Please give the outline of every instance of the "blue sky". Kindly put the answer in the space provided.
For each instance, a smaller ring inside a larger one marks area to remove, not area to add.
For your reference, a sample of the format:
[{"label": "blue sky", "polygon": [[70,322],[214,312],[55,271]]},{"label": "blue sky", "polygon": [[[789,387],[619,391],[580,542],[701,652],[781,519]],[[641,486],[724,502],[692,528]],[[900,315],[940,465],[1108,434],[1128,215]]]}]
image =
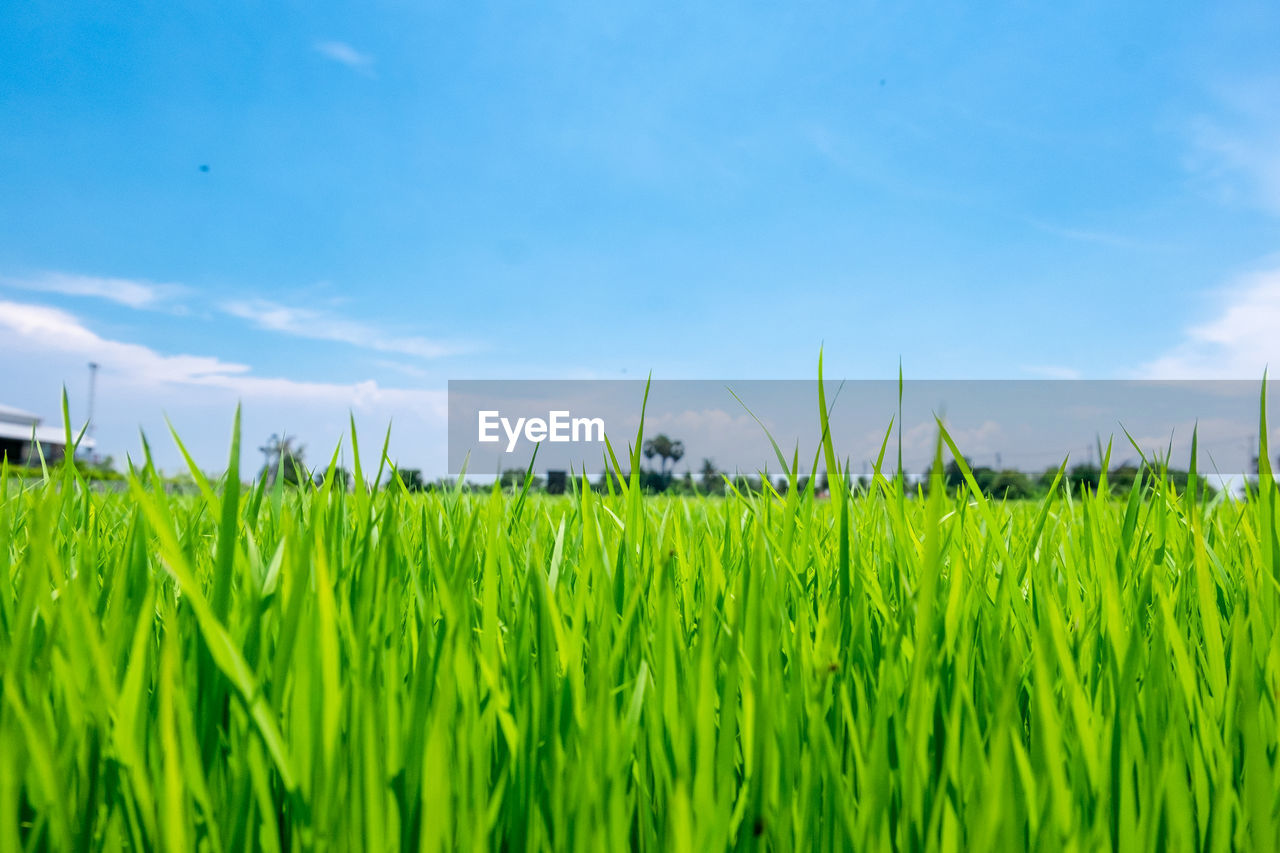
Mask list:
[{"label": "blue sky", "polygon": [[102,363],[97,433],[104,452],[136,452],[136,427],[159,432],[166,411],[207,467],[220,464],[234,401],[244,400],[247,442],[286,428],[319,454],[334,443],[349,408],[367,431],[396,422],[394,452],[407,463],[443,469],[443,390],[449,377],[812,377],[819,345],[825,345],[829,374],[876,378],[904,369],[914,378],[1197,376],[1257,377],[1280,350],[1280,37],[1280,6],[1224,2],[1186,11],[1164,4],[647,4],[222,4],[202,10],[174,4],[30,3],[6,8],[0,48],[0,343],[6,363],[0,401],[53,416],[62,383],[82,411],[87,360]]}]

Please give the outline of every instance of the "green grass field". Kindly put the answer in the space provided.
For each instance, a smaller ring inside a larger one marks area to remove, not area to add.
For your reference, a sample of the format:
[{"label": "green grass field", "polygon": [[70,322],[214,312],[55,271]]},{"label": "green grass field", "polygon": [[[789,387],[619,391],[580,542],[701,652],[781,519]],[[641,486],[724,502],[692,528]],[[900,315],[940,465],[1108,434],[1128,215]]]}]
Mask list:
[{"label": "green grass field", "polygon": [[1280,562],[1275,494],[1264,445],[1262,487],[1245,499],[1180,494],[1157,476],[1124,498],[1056,492],[1044,501],[1001,504],[974,494],[909,494],[880,476],[869,494],[823,501],[809,491],[694,499],[580,491],[569,496],[292,489],[200,481],[197,496],[168,496],[144,467],[123,496],[83,490],[73,468],[52,469],[44,483],[0,483],[0,849],[534,849],[698,851],[736,847],[784,850],[1093,850],[1277,848],[1280,728]]}]

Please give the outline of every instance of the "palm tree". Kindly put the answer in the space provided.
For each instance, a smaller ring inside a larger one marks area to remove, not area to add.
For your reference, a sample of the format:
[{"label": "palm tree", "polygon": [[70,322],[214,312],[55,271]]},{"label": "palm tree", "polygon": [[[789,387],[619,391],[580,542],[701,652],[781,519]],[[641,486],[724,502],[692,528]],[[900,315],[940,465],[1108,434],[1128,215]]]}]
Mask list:
[{"label": "palm tree", "polygon": [[669,461],[674,472],[674,464],[681,459],[685,452],[683,441],[673,440],[664,434],[658,434],[654,438],[646,440],[643,445],[642,451],[646,459],[652,459],[656,454],[661,460],[659,473],[664,479],[670,479],[667,468]]},{"label": "palm tree", "polygon": [[685,451],[683,442],[679,440],[671,441],[669,452],[669,456],[671,460],[671,473],[674,474],[675,466],[683,456]]},{"label": "palm tree", "polygon": [[647,459],[651,459],[656,455],[662,460],[660,464],[660,472],[665,474],[666,461],[670,456],[671,440],[664,434],[659,434],[653,438],[646,440],[643,445],[643,453]]},{"label": "palm tree", "polygon": [[655,442],[653,439],[645,440],[645,441],[642,447],[642,453],[647,460],[652,460],[658,451],[655,446]]}]

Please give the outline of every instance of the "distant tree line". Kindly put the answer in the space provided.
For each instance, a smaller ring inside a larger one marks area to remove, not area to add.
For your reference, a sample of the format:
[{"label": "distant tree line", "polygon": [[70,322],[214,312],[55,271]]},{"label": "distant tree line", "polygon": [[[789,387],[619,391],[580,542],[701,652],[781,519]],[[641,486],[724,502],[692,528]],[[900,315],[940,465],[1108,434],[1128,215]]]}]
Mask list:
[{"label": "distant tree line", "polygon": [[[1015,469],[996,469],[986,466],[974,466],[966,459],[975,483],[980,491],[989,497],[1014,500],[1041,497],[1047,494],[1059,472],[1059,467],[1051,467],[1034,476]],[[1109,490],[1116,494],[1126,494],[1133,488],[1141,472],[1144,482],[1149,482],[1155,477],[1164,476],[1181,492],[1185,490],[1190,479],[1189,472],[1148,463],[1139,464],[1125,463],[1108,469],[1106,479]],[[1102,482],[1102,468],[1094,463],[1079,463],[1068,468],[1063,474],[1060,487],[1078,495],[1097,492]],[[952,458],[944,466],[941,478],[948,492],[969,488],[959,464]],[[1211,496],[1217,492],[1204,476],[1199,475],[1200,494]],[[931,481],[930,472],[926,471],[919,482],[922,488],[927,494]]]},{"label": "distant tree line", "polygon": [[[719,469],[712,458],[703,458],[696,476],[688,469],[677,475],[676,466],[685,456],[684,443],[660,433],[642,444],[641,456],[652,464],[639,470],[639,485],[645,493],[683,495],[722,495],[735,490],[742,493],[759,493],[765,489],[765,475],[731,474]],[[1035,475],[1015,469],[975,465],[965,458],[978,489],[990,498],[1015,500],[1045,497],[1059,471],[1055,466]],[[258,477],[272,483],[281,478],[286,485],[323,484],[327,469],[308,470],[305,464],[305,448],[289,435],[272,435],[261,449],[265,461]],[[1106,483],[1112,494],[1128,494],[1142,473],[1144,483],[1163,475],[1180,493],[1186,489],[1190,478],[1188,471],[1150,463],[1123,463],[1107,469]],[[414,492],[458,489],[458,481],[452,477],[428,481],[420,469],[396,467],[388,475],[388,486]],[[1072,465],[1064,472],[1059,487],[1076,495],[1097,492],[1102,482],[1102,467],[1090,462]],[[502,489],[520,491],[528,478],[531,491],[545,491],[548,480],[525,469],[502,470],[497,482]],[[607,470],[590,481],[598,492],[621,491],[621,482],[631,483],[631,472]],[[948,492],[969,489],[960,465],[952,458],[944,464],[941,480]],[[336,487],[349,491],[354,479],[349,471],[338,467],[333,474]],[[927,494],[932,480],[928,469],[907,484]],[[872,486],[869,476],[847,477],[853,491],[866,491]],[[790,485],[786,477],[776,477],[768,485],[775,491],[785,495]],[[830,487],[824,471],[812,485],[816,494],[825,495]],[[1201,494],[1212,497],[1217,491],[1202,474],[1198,478]],[[463,488],[479,492],[490,490],[491,485],[463,482]],[[810,485],[809,476],[801,476],[796,487],[806,491]],[[579,487],[576,482],[568,486],[570,491]],[[1256,484],[1257,457],[1253,461]]]}]

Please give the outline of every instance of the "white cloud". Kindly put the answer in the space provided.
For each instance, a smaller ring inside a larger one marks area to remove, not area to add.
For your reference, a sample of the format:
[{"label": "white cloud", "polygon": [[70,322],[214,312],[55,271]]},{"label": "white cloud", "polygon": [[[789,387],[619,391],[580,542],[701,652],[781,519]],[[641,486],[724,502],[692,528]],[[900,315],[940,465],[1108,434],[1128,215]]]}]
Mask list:
[{"label": "white cloud", "polygon": [[467,352],[474,348],[463,344],[432,340],[419,336],[396,336],[372,325],[331,315],[317,310],[287,306],[264,299],[225,302],[219,307],[227,314],[248,321],[260,329],[311,339],[343,343],[380,352],[414,356],[419,358],[430,359]]},{"label": "white cloud", "polygon": [[[1191,440],[1194,433],[1197,439],[1199,457],[1198,466],[1202,473],[1215,470],[1216,462],[1213,458],[1215,448],[1221,451],[1243,447],[1254,447],[1257,439],[1257,425],[1255,421],[1216,416],[1203,419],[1185,420],[1168,425],[1165,431],[1140,433],[1132,439],[1149,459],[1167,456],[1185,465],[1190,456]],[[1125,444],[1121,446],[1126,454],[1132,449],[1126,437]],[[1269,431],[1268,435],[1280,435],[1280,429]],[[1226,471],[1228,475],[1239,471]]]},{"label": "white cloud", "polygon": [[[162,415],[168,412],[198,462],[213,469],[222,466],[227,446],[226,429],[237,401],[245,405],[245,447],[270,433],[286,431],[298,435],[315,449],[310,464],[322,464],[346,429],[347,413],[353,412],[368,444],[380,443],[382,432],[393,418],[399,425],[391,447],[394,456],[433,472],[443,472],[447,396],[444,390],[386,388],[371,380],[347,384],[306,381],[255,374],[250,366],[209,356],[161,353],[143,345],[101,337],[69,312],[42,305],[0,300],[0,336],[18,368],[5,392],[19,395],[5,402],[49,414],[56,412],[58,388],[66,384],[74,404],[80,397],[86,362],[101,364],[97,414],[99,449],[117,455],[135,445],[136,428],[143,425],[162,464],[177,465],[179,457],[163,438],[168,433]],[[254,462],[246,450],[247,465]]]},{"label": "white cloud", "polygon": [[245,365],[223,362],[216,358],[184,355],[164,356],[140,345],[108,340],[100,337],[81,324],[73,315],[58,309],[40,305],[0,301],[0,328],[7,328],[13,336],[12,340],[20,350],[24,343],[36,349],[86,353],[111,363],[133,381],[145,384],[159,384],[169,382],[183,382],[195,384],[214,384],[247,374],[250,369]]},{"label": "white cloud", "polygon": [[1202,379],[1215,378],[1260,379],[1265,368],[1280,364],[1280,268],[1245,276],[1236,286],[1222,292],[1223,304],[1213,318],[1184,330],[1182,341],[1138,370],[1141,377],[1157,379]]},{"label": "white cloud", "polygon": [[[432,340],[421,336],[394,335],[375,325],[347,319],[314,309],[294,307],[261,299],[227,301],[217,307],[224,313],[249,322],[258,328],[304,338],[343,343],[379,352],[430,359],[473,351],[476,347],[465,343]],[[178,284],[47,271],[27,277],[0,277],[0,286],[28,291],[98,298],[139,310],[160,310],[184,314],[187,307],[174,301],[179,297],[192,294],[191,288]],[[405,373],[408,366],[400,366]]]},{"label": "white cloud", "polygon": [[375,60],[373,56],[359,51],[345,42],[329,40],[317,41],[313,46],[314,50],[329,59],[359,71],[370,72]]},{"label": "white cloud", "polygon": [[[1001,450],[1001,443],[1008,440],[999,422],[988,419],[974,426],[955,425],[947,422],[944,417],[944,423],[951,438],[965,454],[993,454]],[[927,458],[934,451],[939,434],[936,422],[922,422],[905,430],[902,435],[904,451]]]},{"label": "white cloud", "polygon": [[137,309],[151,309],[158,308],[187,291],[181,285],[153,282],[142,280],[81,275],[54,271],[47,271],[34,276],[21,278],[9,277],[0,278],[0,283],[8,287],[32,291],[99,298]]},{"label": "white cloud", "polygon": [[[1181,340],[1158,357],[1141,366],[1138,372],[1143,378],[1176,379],[1222,378],[1259,379],[1264,369],[1280,362],[1280,267],[1271,267],[1242,277],[1219,294],[1220,306],[1208,319],[1185,329]],[[1221,109],[1213,116],[1201,116],[1192,127],[1194,150],[1188,165],[1209,183],[1222,199],[1256,205],[1272,213],[1280,213],[1280,103],[1273,97],[1279,80],[1273,77],[1218,88]]]}]

